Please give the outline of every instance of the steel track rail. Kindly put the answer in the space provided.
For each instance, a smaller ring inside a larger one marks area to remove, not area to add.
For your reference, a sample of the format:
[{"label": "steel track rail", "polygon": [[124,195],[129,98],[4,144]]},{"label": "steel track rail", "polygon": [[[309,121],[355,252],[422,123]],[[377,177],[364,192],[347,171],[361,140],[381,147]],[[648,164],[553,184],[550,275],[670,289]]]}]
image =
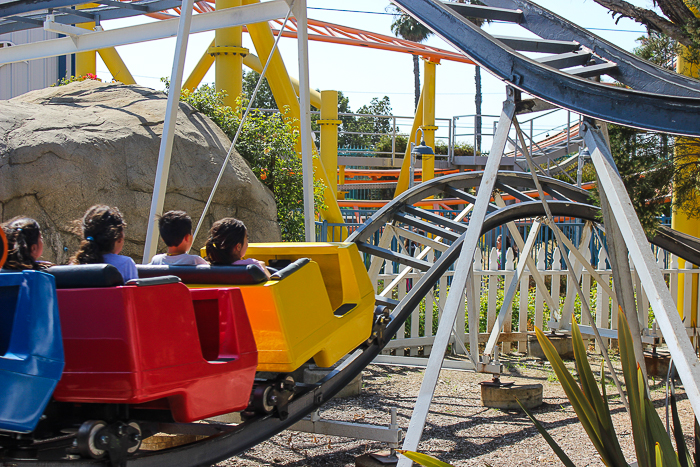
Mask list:
[{"label": "steel track rail", "polygon": [[[448,7],[434,0],[391,0],[429,28],[437,35],[460,50],[499,79],[529,94],[562,108],[597,119],[635,128],[691,136],[700,136],[700,97],[688,97],[655,93],[604,84],[577,77],[541,63],[522,55],[455,13]],[[652,88],[651,80],[658,79],[657,75],[649,74],[649,83],[640,86],[645,89]]]},{"label": "steel track rail", "polygon": [[[327,402],[361,372],[381,351],[386,342],[374,342],[356,352],[350,362],[342,370],[333,372],[317,385],[308,386],[306,390],[289,403],[289,416],[284,420],[270,416],[250,420],[230,432],[209,438],[189,445],[136,456],[128,460],[128,467],[207,466],[228,458],[264,441],[286,429]],[[408,293],[393,311],[391,320],[386,327],[386,336],[393,336],[421,301],[458,257],[462,246],[461,240],[457,240],[450,247]],[[491,213],[487,216],[481,230],[482,234],[511,221],[542,216],[545,214],[541,202],[533,201],[514,204]],[[596,222],[599,212],[597,207],[578,202],[564,201],[550,201],[549,205],[554,216],[565,216]],[[7,459],[0,465],[7,466],[57,467],[74,466],[104,466],[107,462],[87,459],[70,460],[38,461]],[[675,241],[661,240],[663,246],[673,253],[685,259],[684,253],[688,251],[684,244],[684,238],[675,236]],[[467,181],[478,185],[478,178],[471,173],[449,176],[459,183]],[[406,198],[418,197],[422,199],[426,192],[436,193],[434,187],[420,186],[412,191],[413,195]],[[525,181],[516,174],[508,174],[499,178],[499,182]],[[397,198],[392,210],[397,211],[407,204]],[[360,230],[373,230],[375,226],[373,222],[368,222]],[[360,233],[356,238],[361,238],[365,235]],[[697,238],[690,242],[697,244]],[[652,243],[658,244],[655,238]]]},{"label": "steel track rail", "polygon": [[660,67],[644,60],[595,35],[583,28],[528,0],[482,0],[484,4],[493,7],[522,10],[523,19],[518,25],[546,39],[575,41],[592,50],[596,55],[616,63],[618,68],[615,76],[618,80],[631,87],[640,91],[662,94],[691,97],[700,97],[700,81],[691,78]]}]

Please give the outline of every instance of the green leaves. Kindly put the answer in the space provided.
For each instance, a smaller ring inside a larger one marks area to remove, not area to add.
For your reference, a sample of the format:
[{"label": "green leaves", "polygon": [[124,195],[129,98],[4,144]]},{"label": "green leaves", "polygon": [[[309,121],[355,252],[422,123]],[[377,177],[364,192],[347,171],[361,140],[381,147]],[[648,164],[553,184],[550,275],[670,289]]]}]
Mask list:
[{"label": "green leaves", "polygon": [[[671,401],[674,419],[674,430],[681,459],[677,455],[661,420],[648,396],[648,390],[640,368],[634,357],[633,341],[625,315],[621,309],[618,314],[618,334],[620,354],[630,407],[630,414],[638,466],[643,467],[691,467],[693,464],[684,442],[673,394]],[[591,370],[582,336],[575,320],[573,320],[572,339],[580,387],[571,375],[548,338],[538,328],[536,331],[538,340],[591,441],[601,457],[604,464],[611,467],[628,466],[621,449],[612,421],[605,389],[604,375],[601,380],[602,392],[601,395]],[[523,409],[552,448],[566,466],[573,465],[567,456],[524,406]]]}]

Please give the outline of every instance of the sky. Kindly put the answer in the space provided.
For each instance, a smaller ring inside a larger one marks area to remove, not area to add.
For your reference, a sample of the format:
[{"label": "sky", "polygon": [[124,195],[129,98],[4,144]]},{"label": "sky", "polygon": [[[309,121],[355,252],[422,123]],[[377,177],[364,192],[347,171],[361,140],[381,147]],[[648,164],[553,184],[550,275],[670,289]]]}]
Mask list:
[{"label": "sky", "polygon": [[[394,115],[412,117],[414,109],[413,61],[411,55],[400,53],[309,41],[310,81],[312,88],[322,90],[332,89],[342,91],[350,100],[351,109],[356,110],[375,98],[390,97]],[[540,5],[627,50],[631,50],[637,45],[635,40],[645,33],[644,28],[628,19],[621,19],[617,25],[607,10],[590,0],[538,0]],[[392,36],[390,28],[393,17],[387,10],[388,0],[308,0],[309,18],[357,28]],[[466,116],[475,114],[474,93],[474,66],[443,60],[437,69],[436,114],[437,119],[451,119],[457,116]],[[138,84],[158,89],[164,89],[160,79],[171,75],[175,38],[124,46],[117,48]],[[505,97],[505,88],[503,83],[482,70],[482,113],[486,115],[498,115]],[[214,37],[214,32],[190,35],[185,66],[185,78],[189,74]],[[534,135],[541,134],[540,139],[566,123],[568,116],[564,110],[534,121]],[[295,39],[281,38],[279,47],[290,75],[298,77],[297,46]],[[483,27],[489,34],[527,37],[532,35],[518,26],[501,23],[490,23]],[[473,117],[458,118],[457,141],[473,141]],[[105,30],[153,20],[147,18],[103,21]],[[433,35],[424,43],[453,51],[452,46]],[[112,80],[106,67],[98,58],[98,76],[107,81]],[[485,117],[483,132],[487,133],[493,130],[493,119]],[[447,121],[440,120],[438,136],[446,136]],[[650,0],[637,0],[632,3],[652,9]],[[244,46],[254,52],[254,47],[248,36],[244,34]],[[213,67],[202,82],[214,82]],[[407,132],[410,119],[400,120],[402,130]],[[490,143],[487,136],[484,141],[484,150]]]}]

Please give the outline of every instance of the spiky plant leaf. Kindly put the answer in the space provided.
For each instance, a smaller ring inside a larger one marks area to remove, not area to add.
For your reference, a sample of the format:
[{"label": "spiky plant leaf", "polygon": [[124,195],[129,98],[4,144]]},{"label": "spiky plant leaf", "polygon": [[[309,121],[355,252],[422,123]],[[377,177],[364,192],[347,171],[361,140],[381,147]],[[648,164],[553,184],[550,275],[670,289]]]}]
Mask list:
[{"label": "spiky plant leaf", "polygon": [[672,378],[669,383],[670,389],[670,401],[673,424],[673,431],[677,449],[679,461],[682,467],[694,467],[691,455],[685,443],[685,441],[677,407],[677,402],[675,392],[675,386]]},{"label": "spiky plant leaf", "polygon": [[598,419],[600,423],[602,433],[601,440],[609,457],[614,461],[615,465],[627,465],[616,434],[610,413],[607,398],[599,392],[598,386],[588,361],[588,357],[580,330],[576,321],[572,319],[573,326],[572,331],[572,340],[576,366],[582,390],[587,398],[594,408]]},{"label": "spiky plant leaf", "polygon": [[564,364],[553,345],[540,329],[536,327],[535,329],[538,341],[544,353],[556,374],[586,433],[606,465],[614,465],[612,460],[608,454],[601,438],[602,434],[601,426],[594,409]]},{"label": "spiky plant leaf", "polygon": [[516,398],[516,402],[519,404],[522,409],[534,424],[540,434],[544,437],[546,441],[561,461],[566,467],[576,467],[575,465],[561,448],[540,423],[535,419],[533,414]]},{"label": "spiky plant leaf", "polygon": [[639,467],[652,467],[653,452],[653,444],[650,444],[643,406],[643,400],[640,396],[637,367],[632,340],[627,320],[624,313],[620,307],[618,315],[618,333],[620,356],[627,390],[627,394],[630,410],[630,416],[636,455]]},{"label": "spiky plant leaf", "polygon": [[397,450],[397,452],[405,456],[411,460],[425,467],[452,467],[451,465],[441,461],[429,455],[424,454],[412,451],[401,450]]},{"label": "spiky plant leaf", "polygon": [[655,455],[656,467],[663,467],[663,457],[661,448],[658,442],[655,445]]}]

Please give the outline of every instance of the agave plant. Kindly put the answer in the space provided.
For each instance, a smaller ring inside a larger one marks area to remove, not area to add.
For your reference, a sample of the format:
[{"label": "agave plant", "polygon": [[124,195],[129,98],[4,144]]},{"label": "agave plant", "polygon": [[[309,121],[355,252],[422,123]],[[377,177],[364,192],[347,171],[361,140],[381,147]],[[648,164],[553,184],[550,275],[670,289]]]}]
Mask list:
[{"label": "agave plant", "polygon": [[[686,447],[673,391],[670,398],[673,420],[674,436],[679,452],[674,451],[672,443],[648,395],[648,390],[639,365],[635,359],[631,335],[625,314],[620,310],[618,317],[619,348],[630,409],[630,415],[638,467],[694,467],[689,451]],[[605,375],[601,376],[601,389],[599,389],[589,363],[583,339],[577,324],[574,319],[572,338],[579,384],[568,370],[552,344],[540,329],[536,329],[537,338],[581,423],[605,465],[609,467],[629,467],[622,451],[613,425],[605,387]],[[527,408],[517,401],[564,465],[568,467],[577,467]],[[397,451],[415,462],[427,467],[452,467],[428,455],[409,451]]]},{"label": "agave plant", "polygon": [[[661,420],[648,396],[648,390],[639,365],[635,360],[632,340],[627,320],[621,309],[618,315],[618,332],[620,355],[629,403],[633,436],[638,467],[692,467],[693,463],[689,452],[686,446],[674,400],[672,402],[674,432],[678,453],[674,448]],[[573,347],[579,384],[568,370],[552,344],[540,329],[536,329],[537,338],[547,358],[551,364],[564,390],[582,425],[605,465],[609,467],[629,466],[621,449],[612,421],[605,387],[604,374],[601,379],[601,393],[591,370],[582,336],[576,323],[573,319]],[[575,465],[531,413],[521,403],[521,406],[565,466],[571,467]]]}]

